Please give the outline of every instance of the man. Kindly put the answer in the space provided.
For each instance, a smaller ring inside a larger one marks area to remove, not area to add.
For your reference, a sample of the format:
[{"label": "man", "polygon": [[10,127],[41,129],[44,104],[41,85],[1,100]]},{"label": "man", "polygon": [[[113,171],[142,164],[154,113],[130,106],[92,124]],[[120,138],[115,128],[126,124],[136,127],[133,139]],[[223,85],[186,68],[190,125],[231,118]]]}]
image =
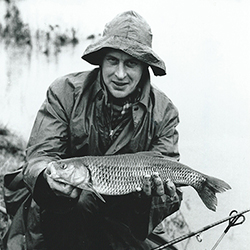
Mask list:
[{"label": "man", "polygon": [[[14,218],[8,237],[8,249],[17,249],[17,244],[23,244],[28,249],[149,249],[150,247],[144,240],[161,221],[180,207],[181,193],[177,194],[173,183],[164,184],[157,174],[144,180],[145,185],[139,188],[137,192],[128,195],[115,197],[109,196],[104,197],[107,203],[103,203],[91,192],[55,181],[47,173],[47,165],[51,160],[89,155],[108,155],[140,152],[145,151],[156,152],[175,159],[179,160],[177,125],[179,121],[177,110],[170,100],[161,92],[152,87],[148,67],[150,67],[155,75],[165,75],[165,64],[152,50],[152,34],[149,26],[143,18],[134,11],[128,11],[117,16],[105,27],[102,38],[87,48],[82,58],[90,63],[99,67],[89,72],[80,72],[67,75],[58,79],[49,87],[46,100],[39,111],[28,144],[26,162],[23,169],[23,175],[24,181],[31,193],[30,200],[22,205]],[[20,227],[24,228],[22,233],[25,237],[20,237],[20,231],[16,234],[15,229]],[[22,220],[18,219],[21,213]]]}]

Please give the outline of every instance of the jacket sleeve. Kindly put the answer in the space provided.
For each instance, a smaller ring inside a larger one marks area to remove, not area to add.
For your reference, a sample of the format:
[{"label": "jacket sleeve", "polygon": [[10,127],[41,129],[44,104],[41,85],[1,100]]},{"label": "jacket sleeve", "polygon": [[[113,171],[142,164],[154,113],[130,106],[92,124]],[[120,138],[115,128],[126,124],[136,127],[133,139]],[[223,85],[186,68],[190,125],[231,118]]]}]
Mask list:
[{"label": "jacket sleeve", "polygon": [[26,152],[26,163],[23,170],[24,181],[33,194],[36,185],[38,176],[41,174],[51,160],[58,158],[65,158],[67,154],[68,142],[68,119],[69,107],[72,107],[73,97],[73,88],[70,84],[66,84],[66,79],[58,79],[50,86],[47,92],[47,98],[38,112],[29,140]]},{"label": "jacket sleeve", "polygon": [[159,104],[154,108],[156,109],[155,114],[155,122],[157,126],[156,132],[153,139],[151,147],[148,151],[155,151],[159,152],[164,155],[172,158],[173,159],[179,160],[180,156],[178,146],[178,142],[179,136],[178,132],[176,128],[179,123],[179,114],[177,109],[168,98],[165,101],[165,109],[164,106],[164,102],[159,102]]}]

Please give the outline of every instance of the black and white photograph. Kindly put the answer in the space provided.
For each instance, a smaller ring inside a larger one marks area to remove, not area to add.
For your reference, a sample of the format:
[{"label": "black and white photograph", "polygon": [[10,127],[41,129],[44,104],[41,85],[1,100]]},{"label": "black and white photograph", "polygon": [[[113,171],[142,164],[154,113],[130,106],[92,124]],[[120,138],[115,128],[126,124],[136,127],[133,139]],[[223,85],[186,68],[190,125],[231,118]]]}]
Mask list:
[{"label": "black and white photograph", "polygon": [[250,165],[250,2],[246,0],[98,0],[0,0],[0,215],[0,250],[181,250],[248,250],[250,243]]}]

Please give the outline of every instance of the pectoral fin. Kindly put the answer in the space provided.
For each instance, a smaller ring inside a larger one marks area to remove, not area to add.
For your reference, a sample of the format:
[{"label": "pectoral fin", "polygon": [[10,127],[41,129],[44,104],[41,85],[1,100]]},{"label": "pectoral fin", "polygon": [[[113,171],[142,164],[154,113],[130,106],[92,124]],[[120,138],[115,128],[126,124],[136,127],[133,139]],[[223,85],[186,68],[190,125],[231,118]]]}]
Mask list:
[{"label": "pectoral fin", "polygon": [[102,196],[94,189],[91,190],[95,193],[95,194],[102,202],[106,203],[106,202]]},{"label": "pectoral fin", "polygon": [[83,189],[84,190],[86,190],[94,193],[102,202],[106,203],[106,202],[102,196],[90,185],[86,185]]}]

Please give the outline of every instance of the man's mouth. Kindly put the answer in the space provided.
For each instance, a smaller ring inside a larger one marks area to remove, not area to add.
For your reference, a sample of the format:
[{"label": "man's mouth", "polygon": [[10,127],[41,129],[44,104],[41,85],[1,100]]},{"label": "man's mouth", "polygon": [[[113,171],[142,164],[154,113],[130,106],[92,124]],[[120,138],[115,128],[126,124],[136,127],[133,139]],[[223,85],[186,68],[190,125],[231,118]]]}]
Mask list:
[{"label": "man's mouth", "polygon": [[114,84],[121,87],[127,85],[125,84],[129,84],[127,82],[123,82],[113,81]]}]

